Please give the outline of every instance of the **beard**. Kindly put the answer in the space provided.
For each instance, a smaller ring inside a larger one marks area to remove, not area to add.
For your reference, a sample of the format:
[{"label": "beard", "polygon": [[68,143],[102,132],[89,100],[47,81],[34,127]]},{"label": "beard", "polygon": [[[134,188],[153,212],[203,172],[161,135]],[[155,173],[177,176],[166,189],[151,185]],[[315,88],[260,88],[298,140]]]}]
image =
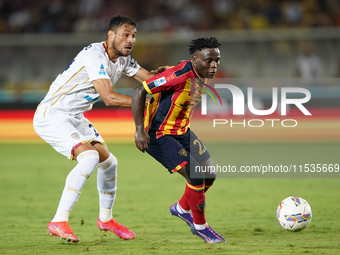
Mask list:
[{"label": "beard", "polygon": [[119,56],[128,56],[130,53],[129,52],[125,53],[121,50],[119,50],[117,46],[115,41],[113,41],[112,46],[112,48],[115,54]]},{"label": "beard", "polygon": [[113,50],[116,55],[121,56],[126,56],[130,54],[125,54],[121,51],[119,51],[113,44]]}]

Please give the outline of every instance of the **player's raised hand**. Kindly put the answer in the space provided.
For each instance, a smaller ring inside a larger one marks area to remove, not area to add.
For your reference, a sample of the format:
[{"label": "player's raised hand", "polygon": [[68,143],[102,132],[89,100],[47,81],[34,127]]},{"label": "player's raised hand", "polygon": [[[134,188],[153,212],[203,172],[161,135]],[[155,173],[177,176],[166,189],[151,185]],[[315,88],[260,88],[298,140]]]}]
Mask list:
[{"label": "player's raised hand", "polygon": [[151,70],[151,72],[150,70],[151,74],[155,75],[160,73],[163,72],[169,68],[171,67],[169,66],[161,66],[159,67],[155,70]]}]

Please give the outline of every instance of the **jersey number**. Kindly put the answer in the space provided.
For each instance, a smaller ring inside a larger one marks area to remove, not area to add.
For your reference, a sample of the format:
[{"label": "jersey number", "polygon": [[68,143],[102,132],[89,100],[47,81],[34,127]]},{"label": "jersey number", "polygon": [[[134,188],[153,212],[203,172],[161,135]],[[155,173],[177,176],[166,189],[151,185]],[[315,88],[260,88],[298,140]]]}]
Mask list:
[{"label": "jersey number", "polygon": [[96,130],[92,124],[89,124],[89,128],[93,128],[93,130],[95,134],[96,138],[97,137],[99,136],[99,134]]},{"label": "jersey number", "polygon": [[198,142],[199,148],[199,155],[201,155],[206,151],[204,147],[202,145],[200,141],[196,139],[196,141],[195,139],[193,143],[195,146]]}]

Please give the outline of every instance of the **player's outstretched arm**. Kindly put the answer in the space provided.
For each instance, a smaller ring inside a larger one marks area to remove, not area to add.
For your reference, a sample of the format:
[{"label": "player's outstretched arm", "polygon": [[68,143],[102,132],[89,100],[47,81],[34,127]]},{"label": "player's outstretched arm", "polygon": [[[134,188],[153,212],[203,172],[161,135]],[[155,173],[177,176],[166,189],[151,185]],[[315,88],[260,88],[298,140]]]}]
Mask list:
[{"label": "player's outstretched arm", "polygon": [[154,76],[155,75],[165,71],[166,70],[172,66],[161,66],[154,70],[150,71],[150,72],[145,69],[141,67],[134,76],[131,76],[135,79],[140,82],[142,82]]},{"label": "player's outstretched arm", "polygon": [[135,136],[135,142],[136,146],[140,151],[144,152],[146,151],[148,147],[148,143],[150,142],[150,138],[146,131],[145,132],[144,123],[144,112],[146,96],[147,92],[141,83],[140,85],[135,88],[133,92],[131,108],[135,124],[136,129]]},{"label": "player's outstretched arm", "polygon": [[110,80],[108,79],[99,79],[93,81],[93,84],[96,90],[100,95],[104,102],[106,106],[130,107],[131,107],[131,103],[132,97],[127,95],[117,93],[113,91],[112,85]]},{"label": "player's outstretched arm", "polygon": [[140,82],[142,82],[154,76],[154,74],[153,74],[142,67],[140,67],[140,68],[136,73],[133,77],[132,75],[133,78]]}]

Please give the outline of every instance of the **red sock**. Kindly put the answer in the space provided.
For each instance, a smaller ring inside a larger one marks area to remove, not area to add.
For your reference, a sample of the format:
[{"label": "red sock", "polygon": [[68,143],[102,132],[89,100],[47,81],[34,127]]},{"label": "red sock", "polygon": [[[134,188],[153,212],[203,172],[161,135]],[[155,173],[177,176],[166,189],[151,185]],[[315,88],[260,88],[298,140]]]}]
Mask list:
[{"label": "red sock", "polygon": [[205,199],[204,188],[205,184],[203,183],[204,184],[198,186],[194,186],[190,184],[187,182],[184,197],[185,195],[188,204],[190,208],[193,215],[193,219],[194,223],[199,224],[204,224],[206,223],[205,214],[204,209],[205,211]]},{"label": "red sock", "polygon": [[190,209],[190,207],[186,197],[186,193],[184,193],[182,197],[179,201],[179,205],[185,210],[189,211]]}]

